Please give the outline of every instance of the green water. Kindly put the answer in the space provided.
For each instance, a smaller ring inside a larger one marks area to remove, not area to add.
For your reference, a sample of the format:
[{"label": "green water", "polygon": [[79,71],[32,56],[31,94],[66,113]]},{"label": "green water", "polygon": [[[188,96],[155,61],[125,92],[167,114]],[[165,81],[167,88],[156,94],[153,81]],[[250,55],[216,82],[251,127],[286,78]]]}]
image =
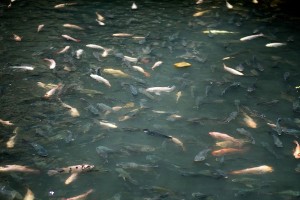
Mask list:
[{"label": "green water", "polygon": [[[297,195],[279,194],[285,191],[299,192],[299,172],[294,171],[299,163],[293,156],[294,140],[299,140],[299,131],[294,135],[283,133],[279,136],[267,123],[276,124],[277,118],[282,118],[281,127],[300,130],[298,101],[299,93],[295,87],[299,85],[299,19],[282,13],[279,8],[248,2],[230,2],[234,9],[228,9],[224,1],[205,1],[197,6],[194,1],[137,1],[138,10],[131,10],[132,1],[77,1],[75,5],[68,5],[63,8],[53,8],[58,4],[67,2],[49,1],[15,1],[9,9],[5,3],[0,4],[0,119],[12,122],[11,126],[0,124],[0,166],[16,164],[40,170],[38,174],[15,172],[0,172],[1,199],[10,199],[3,191],[18,191],[23,197],[29,187],[37,199],[59,199],[80,195],[92,188],[93,192],[85,199],[119,199],[148,199],[198,199],[191,194],[200,193],[208,196],[199,199],[298,199]],[[245,152],[217,157],[209,153],[204,161],[193,162],[198,152],[207,148],[217,151],[216,141],[207,133],[214,131],[225,133],[238,139],[247,139],[238,133],[235,128],[244,128],[253,134],[256,144],[246,143],[242,148]],[[95,165],[94,171],[80,173],[77,179],[68,185],[64,183],[70,174],[47,175],[47,170],[82,164]],[[110,88],[88,76],[99,67],[121,70],[134,78],[115,77],[102,71],[102,76],[111,82]],[[157,166],[149,171],[125,169],[136,182],[135,184],[119,176],[116,165],[128,162]],[[157,95],[152,100],[140,92],[135,96],[130,93],[129,84],[137,88],[176,86],[174,91]],[[272,173],[257,175],[231,175],[230,171],[266,165],[275,169]],[[147,77],[129,67],[118,57],[119,53],[140,59],[136,64],[152,75]],[[99,114],[95,115],[86,108],[91,104],[95,108],[97,103],[103,103],[111,107],[122,106],[121,110],[106,114],[99,109]],[[39,86],[38,81],[47,84],[62,84],[64,88],[49,99],[42,98],[52,87],[44,88]],[[147,129],[178,138],[184,145],[185,150],[168,139],[145,134],[142,129]],[[244,66],[244,76],[235,76],[223,70],[223,63],[232,68],[240,64]],[[100,157],[95,150],[100,145],[116,150],[106,159]],[[149,152],[129,151],[126,147],[136,145],[150,145],[154,150]],[[38,143],[47,150],[49,156],[41,157],[28,142]],[[89,43],[112,49],[107,57],[100,57],[103,51],[86,47]],[[79,110],[80,117],[72,117],[61,101]],[[101,119],[117,125],[117,129],[105,129],[98,124]],[[143,40],[130,37],[112,37],[113,33],[127,33],[147,38]],[[264,37],[242,42],[239,38],[263,32]],[[222,123],[233,111],[237,111],[237,99],[240,107],[237,117],[228,123]],[[282,148],[276,147],[270,133],[277,135],[283,144]],[[24,71],[11,68],[20,65],[33,66],[34,71]],[[188,61],[192,66],[185,68],[175,68],[174,63]],[[95,11],[105,17],[104,26],[97,24]],[[245,121],[245,114],[255,121],[257,127],[249,127]],[[44,58],[55,59],[56,69],[50,69]],[[275,42],[287,43],[281,47],[269,48],[264,45]],[[209,169],[210,175],[184,176],[184,173],[202,173]],[[81,26],[83,30],[62,27],[67,23]],[[222,91],[234,82],[240,82],[240,87],[231,87],[221,96]],[[133,109],[138,109],[137,113],[123,122],[120,118],[132,113]],[[63,39],[63,34],[79,39],[79,43]],[[233,181],[243,178],[251,178],[252,182],[245,184]],[[13,135],[17,132],[12,148],[8,148],[7,143]],[[66,46],[71,46],[66,53],[54,54]],[[151,67],[157,60],[164,63],[151,71]],[[167,120],[172,113],[182,117],[175,120]],[[80,59],[75,58],[78,48],[84,51]],[[21,36],[22,42],[13,41],[13,34]],[[255,83],[256,88],[252,93],[246,90]],[[206,11],[202,16],[194,17],[195,12]],[[272,153],[262,146],[262,142],[268,144]],[[37,33],[37,26],[44,23],[43,29]],[[216,170],[220,170],[225,176],[216,176]],[[212,89],[206,95],[206,88],[210,84]],[[97,91],[104,94],[95,94],[84,89]],[[290,75],[285,81],[283,76],[287,71]],[[178,91],[183,95],[176,101]],[[202,119],[192,123],[193,118]],[[144,52],[149,47],[151,52]],[[135,104],[126,107],[130,102]],[[279,100],[269,104],[273,100]]]}]

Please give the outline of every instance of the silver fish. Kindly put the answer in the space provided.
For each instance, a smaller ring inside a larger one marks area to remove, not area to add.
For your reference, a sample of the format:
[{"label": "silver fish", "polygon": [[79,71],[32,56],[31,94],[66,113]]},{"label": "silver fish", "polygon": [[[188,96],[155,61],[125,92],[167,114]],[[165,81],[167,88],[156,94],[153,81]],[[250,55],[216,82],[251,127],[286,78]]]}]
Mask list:
[{"label": "silver fish", "polygon": [[248,36],[241,38],[240,37],[240,41],[246,41],[254,39],[260,37],[264,36],[264,34],[262,33],[258,34]]},{"label": "silver fish", "polygon": [[279,138],[280,137],[276,136],[273,132],[272,134],[272,138],[273,136],[274,143],[276,147],[281,148],[283,147],[283,143],[282,142]]},{"label": "silver fish", "polygon": [[207,156],[208,152],[209,152],[212,150],[209,148],[202,150],[195,156],[194,161],[197,162],[205,160]]},{"label": "silver fish", "polygon": [[155,165],[143,164],[139,164],[132,162],[122,162],[115,165],[118,167],[120,167],[124,169],[132,169],[144,171],[149,171],[153,169],[153,168],[157,168],[159,166]]},{"label": "silver fish", "polygon": [[269,43],[264,46],[269,47],[275,47],[273,48],[284,46],[288,44],[286,43]]},{"label": "silver fish", "polygon": [[232,111],[234,112],[231,112],[228,118],[224,120],[224,123],[228,123],[233,120],[237,117],[238,113],[237,111]]}]

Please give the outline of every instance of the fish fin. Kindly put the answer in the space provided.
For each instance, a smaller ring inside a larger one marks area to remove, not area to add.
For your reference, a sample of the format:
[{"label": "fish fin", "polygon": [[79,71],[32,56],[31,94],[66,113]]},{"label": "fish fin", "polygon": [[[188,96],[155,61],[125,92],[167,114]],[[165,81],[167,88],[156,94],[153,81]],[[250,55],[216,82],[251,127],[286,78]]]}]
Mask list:
[{"label": "fish fin", "polygon": [[158,92],[155,92],[156,95],[160,95],[162,93]]}]

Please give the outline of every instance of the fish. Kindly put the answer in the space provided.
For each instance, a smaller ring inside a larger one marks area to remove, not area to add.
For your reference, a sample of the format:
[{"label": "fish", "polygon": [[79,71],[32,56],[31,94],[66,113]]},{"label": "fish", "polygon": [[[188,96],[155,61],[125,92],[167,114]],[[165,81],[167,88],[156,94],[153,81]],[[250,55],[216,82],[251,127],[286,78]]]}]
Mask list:
[{"label": "fish", "polygon": [[55,8],[64,8],[66,6],[75,5],[78,3],[65,3],[61,4],[58,4],[53,7]]},{"label": "fish", "polygon": [[82,40],[76,39],[68,35],[61,35],[62,37],[68,40],[70,40],[75,42],[79,42]]},{"label": "fish", "polygon": [[295,145],[296,143],[296,148],[294,150],[293,154],[296,159],[300,159],[300,146],[298,142],[299,141],[294,140]]},{"label": "fish", "polygon": [[170,139],[172,139],[172,136],[167,135],[160,133],[156,131],[154,131],[147,129],[143,129],[143,132],[147,134],[148,135],[156,136],[165,138]]},{"label": "fish", "polygon": [[262,33],[259,34],[251,35],[244,37],[240,38],[240,41],[246,41],[254,39],[259,37],[263,37],[265,35]]},{"label": "fish", "polygon": [[275,170],[270,166],[266,165],[262,165],[262,166],[255,167],[243,169],[241,170],[235,170],[230,172],[230,174],[257,174],[257,175],[269,173],[273,172]]},{"label": "fish", "polygon": [[141,164],[139,164],[132,162],[120,162],[122,163],[117,163],[116,166],[119,167],[123,168],[124,169],[131,169],[144,171],[146,172],[158,167],[158,165]]},{"label": "fish", "polygon": [[0,124],[7,126],[11,126],[14,125],[14,124],[7,120],[0,119]]},{"label": "fish", "polygon": [[206,159],[208,152],[212,151],[211,150],[210,148],[206,148],[206,149],[200,151],[194,158],[194,162],[198,162],[203,161]]},{"label": "fish", "polygon": [[132,10],[136,10],[138,8],[136,4],[135,3],[134,1],[131,7]]},{"label": "fish", "polygon": [[147,97],[153,100],[155,99],[155,97],[144,89],[145,88],[138,88],[138,92],[145,95]]},{"label": "fish", "polygon": [[222,149],[213,151],[210,153],[214,156],[222,156],[234,153],[241,153],[245,151],[245,149],[229,148],[224,148]]},{"label": "fish", "polygon": [[237,111],[234,111],[230,113],[228,117],[224,120],[224,123],[228,123],[233,120],[237,117],[238,113]]},{"label": "fish", "polygon": [[96,146],[96,151],[99,156],[105,159],[109,158],[108,157],[108,153],[109,154],[115,153],[118,152],[110,148],[103,146],[98,146],[97,148]]},{"label": "fish", "polygon": [[119,127],[116,125],[116,124],[108,122],[109,121],[99,121],[100,126],[106,129],[115,129]]},{"label": "fish", "polygon": [[244,74],[243,73],[236,70],[232,68],[228,67],[223,63],[224,70],[234,75],[243,76]]},{"label": "fish", "polygon": [[151,87],[146,89],[147,92],[153,93],[157,95],[160,95],[161,92],[171,92],[175,90],[176,86],[174,85],[171,87]]},{"label": "fish", "polygon": [[39,156],[46,157],[48,156],[48,152],[44,147],[37,143],[33,142],[29,142],[29,143],[35,150]]},{"label": "fish", "polygon": [[273,48],[284,46],[288,44],[286,43],[269,43],[264,46],[269,47],[275,47]]},{"label": "fish", "polygon": [[14,165],[10,165],[0,166],[0,173],[3,172],[17,172],[32,173],[38,173],[41,171],[39,170],[30,168],[26,166],[18,165],[12,164]]},{"label": "fish", "polygon": [[88,195],[92,193],[92,192],[95,190],[91,189],[86,192],[80,195],[73,197],[65,198],[60,199],[62,200],[82,200],[86,199]]},{"label": "fish", "polygon": [[96,74],[90,74],[90,77],[94,79],[99,82],[104,83],[106,86],[111,87],[111,85],[109,81],[101,76],[100,76]]},{"label": "fish", "polygon": [[131,66],[134,70],[140,72],[141,73],[146,77],[150,77],[150,73],[146,72],[142,67],[134,65],[135,66]]},{"label": "fish", "polygon": [[7,149],[14,148],[15,144],[16,144],[17,134],[18,136],[17,131],[13,136],[12,135],[6,143],[6,147],[9,148]]},{"label": "fish", "polygon": [[182,95],[182,92],[180,91],[176,93],[176,102],[177,104],[179,100]]},{"label": "fish", "polygon": [[56,63],[54,59],[43,58],[45,59],[43,60],[50,62],[49,68],[52,69],[54,69],[56,67]]},{"label": "fish", "polygon": [[126,78],[130,77],[129,75],[125,73],[120,70],[118,70],[110,68],[105,68],[104,70],[103,68],[103,73],[106,73],[111,75],[115,77],[121,77]]},{"label": "fish", "polygon": [[60,83],[53,88],[46,92],[46,93],[43,97],[44,99],[48,99],[52,97],[56,92],[56,91],[61,89],[62,88],[62,84]]},{"label": "fish", "polygon": [[70,173],[77,173],[88,172],[92,170],[95,166],[93,165],[86,164],[82,164],[80,165],[69,166],[67,167],[59,168],[52,170],[48,170],[47,174],[50,176],[57,175],[57,174]]},{"label": "fish", "polygon": [[105,50],[105,48],[99,45],[93,44],[88,44],[85,46],[89,48],[98,49]]},{"label": "fish", "polygon": [[76,55],[76,59],[80,59],[84,51],[82,50],[84,49],[78,49],[78,51],[77,49],[75,53]]},{"label": "fish", "polygon": [[44,25],[45,24],[40,24],[39,26],[38,24],[37,32],[39,32],[43,29]]},{"label": "fish", "polygon": [[128,172],[121,168],[116,168],[115,171],[119,173],[119,177],[123,178],[124,181],[128,180],[129,182],[135,185],[138,185],[138,182],[134,179],[132,178]]},{"label": "fish", "polygon": [[251,133],[243,128],[236,128],[236,131],[240,134],[245,136],[250,139],[251,143],[254,144],[255,144],[255,140]]},{"label": "fish", "polygon": [[171,136],[170,140],[174,143],[178,145],[182,148],[183,151],[186,151],[186,149],[182,141],[181,142],[178,138]]},{"label": "fish", "polygon": [[122,145],[122,150],[125,151],[123,150],[135,153],[147,153],[152,152],[156,150],[154,147],[148,145],[136,144],[131,144],[127,145]]},{"label": "fish", "polygon": [[210,12],[210,10],[203,10],[205,11],[200,11],[193,14],[193,17],[198,17],[202,16],[206,13]]},{"label": "fish", "polygon": [[233,7],[228,1],[224,1],[226,2],[226,7],[229,9],[233,9]]},{"label": "fish", "polygon": [[271,133],[274,141],[275,146],[279,148],[282,148],[283,147],[283,143],[282,142],[278,137],[279,136],[276,136],[273,132]]},{"label": "fish", "polygon": [[243,112],[243,117],[244,115],[243,119],[244,123],[250,128],[254,128],[253,129],[257,128],[257,124],[254,120],[254,119],[250,117],[247,113]]},{"label": "fish", "polygon": [[218,140],[222,140],[227,141],[238,142],[239,144],[239,141],[235,138],[231,136],[228,135],[228,134],[217,132],[209,132],[209,135]]},{"label": "fish", "polygon": [[17,69],[19,69],[27,71],[33,71],[34,69],[34,67],[32,66],[28,66],[22,65],[24,66],[10,66],[10,68]]},{"label": "fish", "polygon": [[56,52],[56,54],[61,54],[67,52],[70,48],[70,46],[66,46],[61,50]]},{"label": "fish", "polygon": [[116,33],[112,34],[112,36],[117,37],[129,37],[133,36],[133,34],[125,33]]},{"label": "fish", "polygon": [[63,27],[68,28],[79,30],[83,30],[85,29],[77,25],[71,24],[66,23],[68,24],[63,24]]},{"label": "fish", "polygon": [[69,114],[73,117],[79,117],[80,115],[80,114],[77,108],[71,106],[65,103],[60,100],[61,103],[63,107],[69,109]]},{"label": "fish", "polygon": [[231,88],[236,88],[240,86],[240,82],[234,82],[228,86],[221,92],[221,96],[222,96]]},{"label": "fish", "polygon": [[131,57],[127,56],[123,56],[123,60],[130,62],[137,63],[138,62],[138,58]]},{"label": "fish", "polygon": [[71,173],[71,174],[65,181],[65,185],[69,185],[70,184],[76,180],[79,174],[80,173]]},{"label": "fish", "polygon": [[33,192],[32,192],[28,187],[25,195],[23,199],[24,200],[34,200],[35,198],[35,196]]},{"label": "fish", "polygon": [[153,70],[157,67],[161,65],[163,62],[162,61],[158,61],[156,62],[155,62],[153,66],[150,68]]},{"label": "fish", "polygon": [[96,16],[97,16],[97,20],[101,22],[105,21],[105,19],[102,15],[97,12],[95,12]]},{"label": "fish", "polygon": [[18,42],[22,41],[22,38],[24,37],[18,36],[20,35],[13,34],[13,40],[17,41]]},{"label": "fish", "polygon": [[102,21],[100,21],[97,19],[94,21],[98,22],[99,25],[104,26],[106,24]]}]

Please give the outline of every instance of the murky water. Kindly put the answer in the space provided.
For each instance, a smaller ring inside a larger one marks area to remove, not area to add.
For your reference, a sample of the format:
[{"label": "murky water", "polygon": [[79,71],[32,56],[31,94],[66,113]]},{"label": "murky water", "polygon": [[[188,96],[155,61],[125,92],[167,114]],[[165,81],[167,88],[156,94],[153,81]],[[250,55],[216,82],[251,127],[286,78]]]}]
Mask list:
[{"label": "murky water", "polygon": [[[38,170],[40,173],[10,172],[0,172],[0,199],[24,199],[19,196],[13,197],[13,190],[24,196],[28,187],[37,199],[58,199],[77,196],[93,189],[85,199],[299,199],[299,162],[293,155],[300,132],[299,95],[296,88],[299,84],[299,19],[282,14],[279,9],[260,4],[231,2],[233,8],[229,9],[224,1],[205,1],[197,5],[192,1],[137,1],[138,10],[131,10],[132,1],[87,2],[78,0],[75,5],[66,5],[60,9],[53,7],[63,2],[51,1],[15,1],[10,8],[0,3],[0,56],[0,119],[13,123],[0,122],[1,171],[6,171],[5,165],[19,165]],[[222,149],[219,142],[207,133],[215,131],[225,133],[239,140],[239,146],[228,146],[242,152],[217,156],[216,150]],[[89,172],[81,172],[73,183],[64,183],[71,173],[61,173],[51,176],[47,174],[48,170],[83,164],[96,166]],[[231,174],[235,170],[257,167],[263,165],[272,166],[273,172],[264,174]],[[149,95],[133,91],[153,87],[170,87],[174,85],[176,89],[167,93]],[[111,88],[91,78],[90,73],[101,75],[110,82]],[[194,158],[200,151],[211,148],[204,161],[194,162]],[[116,77],[104,71],[109,68],[122,71],[130,76]],[[103,50],[88,48],[87,44],[100,45],[108,50],[108,57],[102,57]],[[224,70],[223,64],[230,68],[242,70],[243,76],[234,75]],[[250,132],[256,142],[237,132],[236,128],[243,128]],[[136,64],[152,75],[147,77],[132,68]],[[243,37],[261,33],[265,34],[252,40],[240,41]],[[173,64],[184,61],[190,63],[191,67],[177,68]],[[105,17],[104,25],[98,25],[96,12]],[[123,56],[138,58],[138,63],[125,62]],[[49,70],[49,63],[45,58],[54,59],[57,66]],[[278,48],[265,47],[267,43],[284,43]],[[53,88],[57,88],[56,93],[45,99],[45,94]],[[126,37],[113,37],[116,32],[133,34]],[[17,69],[12,66],[31,66],[34,70]],[[81,40],[77,42],[64,39],[62,34]],[[75,24],[84,30],[65,27],[64,24]],[[164,62],[153,70],[151,68],[157,60]],[[108,111],[97,107],[99,103],[109,106]],[[56,54],[66,46],[71,46],[65,53]],[[77,59],[76,51],[83,49],[83,54]],[[13,34],[20,36],[22,41],[14,41]],[[149,129],[153,135],[145,133],[143,129]],[[283,148],[273,138],[281,140]],[[43,28],[37,33],[37,27],[42,24]],[[136,168],[131,163],[142,165]]]}]

